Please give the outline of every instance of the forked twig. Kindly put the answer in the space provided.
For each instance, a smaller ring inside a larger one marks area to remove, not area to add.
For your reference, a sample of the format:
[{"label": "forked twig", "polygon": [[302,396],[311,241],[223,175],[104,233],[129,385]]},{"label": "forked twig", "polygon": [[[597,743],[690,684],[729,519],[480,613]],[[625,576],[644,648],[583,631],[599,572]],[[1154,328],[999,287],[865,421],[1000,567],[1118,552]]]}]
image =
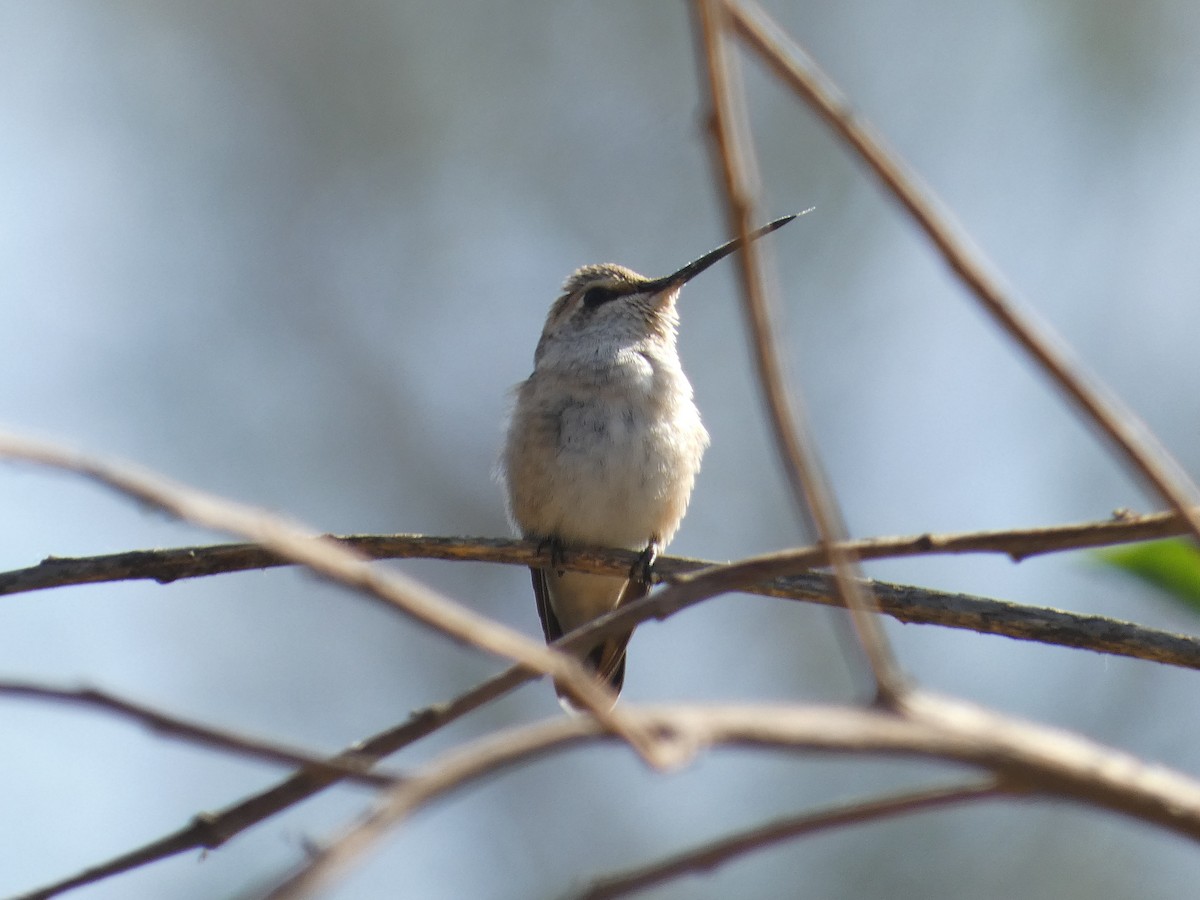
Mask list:
[{"label": "forked twig", "polygon": [[[48,900],[72,889],[101,881],[153,862],[196,849],[215,849],[249,828],[342,780],[333,767],[323,762],[317,766],[303,768],[267,790],[252,795],[216,812],[199,814],[183,828],[61,880],[22,895],[14,900]],[[513,666],[451,701],[416,711],[403,723],[353,745],[331,759],[331,763],[351,759],[362,765],[376,762],[536,677],[533,672]]]}]

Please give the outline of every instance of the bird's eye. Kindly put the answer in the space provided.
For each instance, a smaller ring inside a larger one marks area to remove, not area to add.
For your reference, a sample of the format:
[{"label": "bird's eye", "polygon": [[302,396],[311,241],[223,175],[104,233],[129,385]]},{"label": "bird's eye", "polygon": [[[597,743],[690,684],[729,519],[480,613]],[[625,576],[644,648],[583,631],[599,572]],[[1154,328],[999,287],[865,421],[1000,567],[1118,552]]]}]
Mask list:
[{"label": "bird's eye", "polygon": [[584,306],[590,309],[594,309],[605,303],[614,299],[617,295],[611,288],[601,287],[592,287],[585,292],[582,299]]}]

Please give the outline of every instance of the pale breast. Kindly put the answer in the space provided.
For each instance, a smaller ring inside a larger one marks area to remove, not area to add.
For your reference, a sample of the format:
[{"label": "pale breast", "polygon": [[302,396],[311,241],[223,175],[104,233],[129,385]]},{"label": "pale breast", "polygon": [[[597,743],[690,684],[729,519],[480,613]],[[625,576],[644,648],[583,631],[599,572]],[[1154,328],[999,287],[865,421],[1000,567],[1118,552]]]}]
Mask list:
[{"label": "pale breast", "polygon": [[690,396],[690,386],[658,385],[666,390],[647,392],[616,392],[609,386],[590,386],[589,390],[562,391],[560,384],[547,391],[533,379],[522,386],[522,398],[510,429],[506,456],[511,513],[523,533],[558,537],[566,541],[641,549],[654,537],[664,544],[675,532],[684,513],[708,438]]}]

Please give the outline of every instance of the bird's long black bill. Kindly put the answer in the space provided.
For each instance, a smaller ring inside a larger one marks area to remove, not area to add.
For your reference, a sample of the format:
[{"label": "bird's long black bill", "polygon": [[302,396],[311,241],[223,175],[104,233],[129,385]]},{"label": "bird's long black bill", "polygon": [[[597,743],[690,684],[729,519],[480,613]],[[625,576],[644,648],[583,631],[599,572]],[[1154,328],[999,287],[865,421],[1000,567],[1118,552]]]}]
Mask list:
[{"label": "bird's long black bill", "polygon": [[[735,238],[684,266],[670,275],[655,280],[648,285],[641,285],[640,290],[658,291],[671,287],[681,286],[714,264],[741,247],[743,242],[740,238]],[[803,213],[798,213],[779,218],[756,230],[749,235],[751,242],[782,227]]]}]

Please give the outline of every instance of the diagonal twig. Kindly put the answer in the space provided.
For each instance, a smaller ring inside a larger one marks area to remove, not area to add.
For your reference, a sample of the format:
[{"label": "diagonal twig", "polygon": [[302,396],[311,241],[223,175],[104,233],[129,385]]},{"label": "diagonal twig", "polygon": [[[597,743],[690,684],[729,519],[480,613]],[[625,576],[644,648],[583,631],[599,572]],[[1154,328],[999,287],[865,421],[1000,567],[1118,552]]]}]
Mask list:
[{"label": "diagonal twig", "polygon": [[629,729],[622,711],[613,707],[613,694],[591,677],[579,661],[475,612],[400,573],[381,571],[360,554],[285,519],[175,483],[134,466],[102,460],[46,442],[0,433],[0,457],[24,461],[80,474],[151,507],[196,524],[233,534],[307,567],[318,574],[384,603],[461,643],[499,655],[562,682],[574,698],[603,723],[627,739],[642,757],[656,766],[668,763],[657,755],[652,736]]},{"label": "diagonal twig", "polygon": [[341,781],[334,767],[339,761],[352,760],[364,765],[376,762],[536,677],[534,673],[519,667],[512,667],[453,700],[414,712],[407,721],[347,748],[330,760],[301,769],[272,787],[236,802],[216,812],[198,814],[183,828],[56,882],[21,895],[13,900],[45,900],[190,850],[215,850],[242,832]]},{"label": "diagonal twig", "polygon": [[236,753],[245,756],[296,767],[305,767],[325,775],[374,787],[392,786],[401,776],[370,772],[369,767],[377,761],[368,757],[360,759],[351,754],[331,759],[273,742],[189,721],[94,688],[64,689],[24,682],[0,680],[0,697],[33,699],[95,708],[138,722],[154,732],[204,746]]},{"label": "diagonal twig", "polygon": [[838,805],[796,816],[788,817],[718,839],[670,856],[660,861],[596,880],[579,894],[575,900],[608,900],[629,895],[689,874],[706,873],[745,854],[818,831],[875,821],[894,816],[933,809],[961,803],[1012,795],[1013,791],[997,778],[971,784],[937,787]]},{"label": "diagonal twig", "polygon": [[759,247],[749,237],[757,179],[753,173],[755,160],[746,118],[743,91],[726,39],[729,21],[724,0],[699,0],[695,3],[708,84],[714,145],[730,227],[744,242],[737,262],[742,278],[743,306],[750,330],[757,376],[781,461],[799,509],[809,512],[820,546],[827,552],[838,595],[847,609],[874,678],[877,702],[895,704],[906,685],[878,619],[871,613],[877,610],[868,587],[854,577],[854,559],[841,548],[846,531],[835,499],[800,414],[788,399],[769,315]]},{"label": "diagonal twig", "polygon": [[1191,533],[1200,541],[1200,512],[1196,507],[1198,492],[1195,484],[1129,408],[1080,363],[1052,330],[1019,301],[930,190],[851,105],[829,76],[752,0],[722,0],[737,33],[779,79],[792,88],[860,158],[933,243],[945,261],[998,324],[1110,442],[1131,469],[1187,523]]}]

